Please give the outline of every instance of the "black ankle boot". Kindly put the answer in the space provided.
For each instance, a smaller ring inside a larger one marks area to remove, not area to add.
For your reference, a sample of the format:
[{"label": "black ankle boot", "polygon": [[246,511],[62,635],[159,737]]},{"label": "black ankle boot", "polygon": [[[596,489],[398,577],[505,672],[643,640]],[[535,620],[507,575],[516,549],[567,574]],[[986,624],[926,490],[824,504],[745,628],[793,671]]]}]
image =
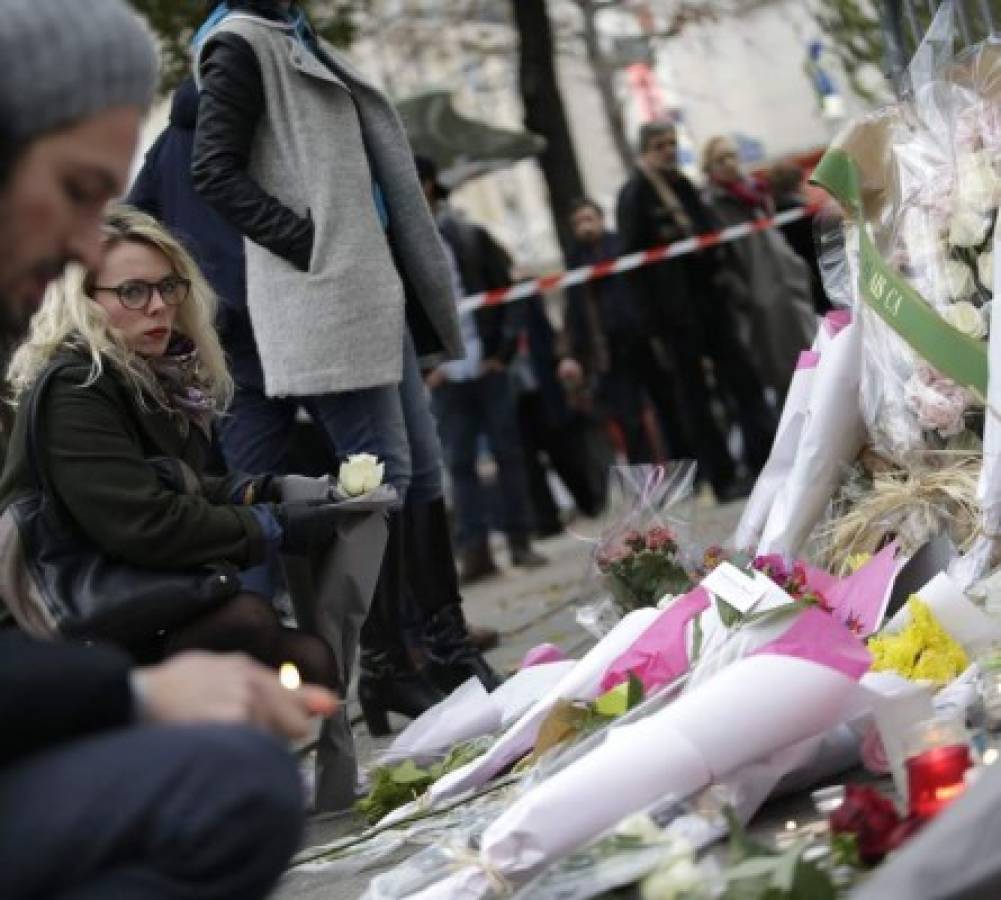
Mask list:
[{"label": "black ankle boot", "polygon": [[393,659],[389,653],[363,650],[361,660],[361,672],[358,687],[358,697],[367,727],[373,738],[391,734],[387,713],[392,712],[414,719],[443,699],[445,695],[439,691],[423,672],[419,672],[410,667],[404,659]]},{"label": "black ankle boot", "polygon": [[472,677],[478,678],[488,692],[494,690],[501,682],[480,651],[472,644],[467,631],[461,608],[456,604],[436,612],[428,621],[425,632],[426,640],[425,644],[428,658],[428,676],[440,690],[449,693]]},{"label": "black ankle boot", "polygon": [[425,621],[424,635],[429,677],[443,691],[450,692],[470,678],[476,676],[488,691],[499,686],[500,680],[470,639],[462,609],[455,562],[444,501],[440,499],[426,504],[407,503],[403,510],[407,521],[405,532],[407,578]]}]

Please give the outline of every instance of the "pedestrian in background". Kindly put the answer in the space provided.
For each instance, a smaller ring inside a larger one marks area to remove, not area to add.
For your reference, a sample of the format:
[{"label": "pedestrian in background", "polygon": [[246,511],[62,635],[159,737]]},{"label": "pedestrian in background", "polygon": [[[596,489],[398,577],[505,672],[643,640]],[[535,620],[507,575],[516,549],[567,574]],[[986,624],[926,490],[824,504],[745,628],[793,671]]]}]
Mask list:
[{"label": "pedestrian in background", "polygon": [[[821,317],[833,308],[825,293],[817,253],[817,246],[814,233],[817,214],[813,213],[783,224],[780,229],[790,246],[807,265],[810,271],[811,294],[816,314]],[[795,162],[786,160],[776,163],[769,172],[768,186],[776,213],[806,207],[810,204],[805,188],[804,170]]]},{"label": "pedestrian in background", "polygon": [[[731,296],[739,279],[729,248],[716,245],[634,270],[627,280],[645,316],[648,328],[665,343],[677,380],[677,397],[686,433],[704,477],[722,502],[748,493],[749,480],[737,481],[736,467],[713,413],[713,394],[707,381],[704,357],[711,359],[719,391],[735,400],[734,414],[742,432],[745,466],[754,475],[766,461],[774,428],[774,417],[766,403],[763,390],[747,349],[739,340]],[[640,128],[638,168],[622,188],[618,197],[617,219],[623,252],[628,253],[718,230],[719,222],[703,201],[696,186],[678,169],[678,136],[671,122],[651,122]]]},{"label": "pedestrian in background", "polygon": [[[739,292],[737,306],[745,322],[746,341],[762,382],[775,391],[779,405],[783,401],[800,352],[811,345],[817,325],[807,265],[790,247],[781,233],[775,229],[759,231],[732,243],[731,251],[739,264],[740,278],[733,281]],[[701,164],[707,176],[706,199],[725,227],[772,216],[772,203],[765,184],[743,173],[737,147],[728,137],[715,137],[706,143]]]},{"label": "pedestrian in background", "polygon": [[[462,579],[468,583],[498,572],[489,548],[491,497],[478,472],[481,439],[485,438],[498,470],[499,525],[506,537],[514,566],[538,569],[548,561],[530,546],[531,514],[511,378],[508,368],[518,348],[522,304],[500,304],[458,314],[467,356],[435,367],[424,376],[432,392],[432,401],[454,490],[457,541]],[[511,285],[511,258],[486,229],[461,217],[445,203],[446,192],[438,180],[437,165],[428,158],[417,156],[417,169],[429,204],[455,263],[453,289],[456,304],[466,295]]]},{"label": "pedestrian in background", "polygon": [[[692,457],[679,417],[679,410],[672,386],[674,376],[667,367],[666,353],[659,338],[649,334],[622,277],[615,275],[568,288],[565,307],[563,348],[566,354],[559,366],[560,379],[569,384],[588,382],[602,415],[613,420],[622,431],[630,464],[654,462],[644,416],[647,400],[653,401],[671,460]],[[570,222],[575,241],[567,261],[570,269],[615,259],[620,255],[619,236],[606,228],[603,211],[593,200],[581,199],[571,207]]]}]

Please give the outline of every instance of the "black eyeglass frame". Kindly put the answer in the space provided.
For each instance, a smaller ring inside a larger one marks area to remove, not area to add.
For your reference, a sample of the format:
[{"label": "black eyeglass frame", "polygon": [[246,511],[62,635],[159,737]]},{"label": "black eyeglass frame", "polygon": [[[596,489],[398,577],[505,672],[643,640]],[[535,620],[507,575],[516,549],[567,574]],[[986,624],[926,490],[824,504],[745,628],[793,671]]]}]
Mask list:
[{"label": "black eyeglass frame", "polygon": [[[102,291],[115,293],[123,308],[133,311],[139,311],[147,308],[153,297],[154,291],[159,295],[162,301],[166,306],[177,307],[183,304],[190,294],[191,286],[191,280],[175,275],[169,275],[157,282],[149,282],[139,279],[130,279],[116,286],[103,286],[95,285],[91,288],[92,292]],[[123,293],[126,288],[140,286],[145,289],[145,298],[142,303],[133,305],[126,301]],[[165,293],[165,285],[174,285],[174,289]],[[171,299],[178,294],[177,288],[182,288],[179,299]]]}]

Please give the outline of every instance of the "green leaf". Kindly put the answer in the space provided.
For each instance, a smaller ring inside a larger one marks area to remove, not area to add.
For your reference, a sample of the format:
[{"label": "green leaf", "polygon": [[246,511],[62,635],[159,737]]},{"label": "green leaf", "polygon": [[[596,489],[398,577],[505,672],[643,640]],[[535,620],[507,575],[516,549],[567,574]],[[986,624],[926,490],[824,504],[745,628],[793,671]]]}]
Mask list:
[{"label": "green leaf", "polygon": [[624,681],[604,693],[594,701],[592,707],[596,714],[609,718],[614,718],[622,715],[630,708],[629,699],[630,681]]},{"label": "green leaf", "polygon": [[700,658],[704,636],[701,620],[701,613],[692,620],[693,633],[692,636],[692,649],[690,662],[693,666]]},{"label": "green leaf", "polygon": [[743,620],[742,614],[733,606],[720,598],[717,597],[715,602],[720,619],[725,628],[730,629],[740,624]]},{"label": "green leaf", "polygon": [[627,706],[627,710],[631,710],[643,702],[645,698],[645,688],[643,682],[631,669],[628,674]]},{"label": "green leaf", "polygon": [[427,771],[418,767],[413,760],[406,760],[391,770],[390,777],[394,783],[402,785],[409,785],[426,780],[430,777],[430,773]]}]

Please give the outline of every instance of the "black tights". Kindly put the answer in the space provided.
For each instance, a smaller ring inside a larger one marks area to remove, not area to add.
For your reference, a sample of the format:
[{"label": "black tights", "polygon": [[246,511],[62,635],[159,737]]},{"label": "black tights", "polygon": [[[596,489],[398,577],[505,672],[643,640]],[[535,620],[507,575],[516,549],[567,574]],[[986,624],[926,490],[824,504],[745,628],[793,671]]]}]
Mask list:
[{"label": "black tights", "polygon": [[287,661],[296,664],[304,680],[337,690],[341,689],[335,657],[329,645],[320,637],[282,626],[277,614],[269,602],[258,594],[241,593],[218,608],[173,631],[167,641],[165,649],[168,656],[187,650],[200,649],[219,653],[242,652],[269,666],[276,667]]}]

